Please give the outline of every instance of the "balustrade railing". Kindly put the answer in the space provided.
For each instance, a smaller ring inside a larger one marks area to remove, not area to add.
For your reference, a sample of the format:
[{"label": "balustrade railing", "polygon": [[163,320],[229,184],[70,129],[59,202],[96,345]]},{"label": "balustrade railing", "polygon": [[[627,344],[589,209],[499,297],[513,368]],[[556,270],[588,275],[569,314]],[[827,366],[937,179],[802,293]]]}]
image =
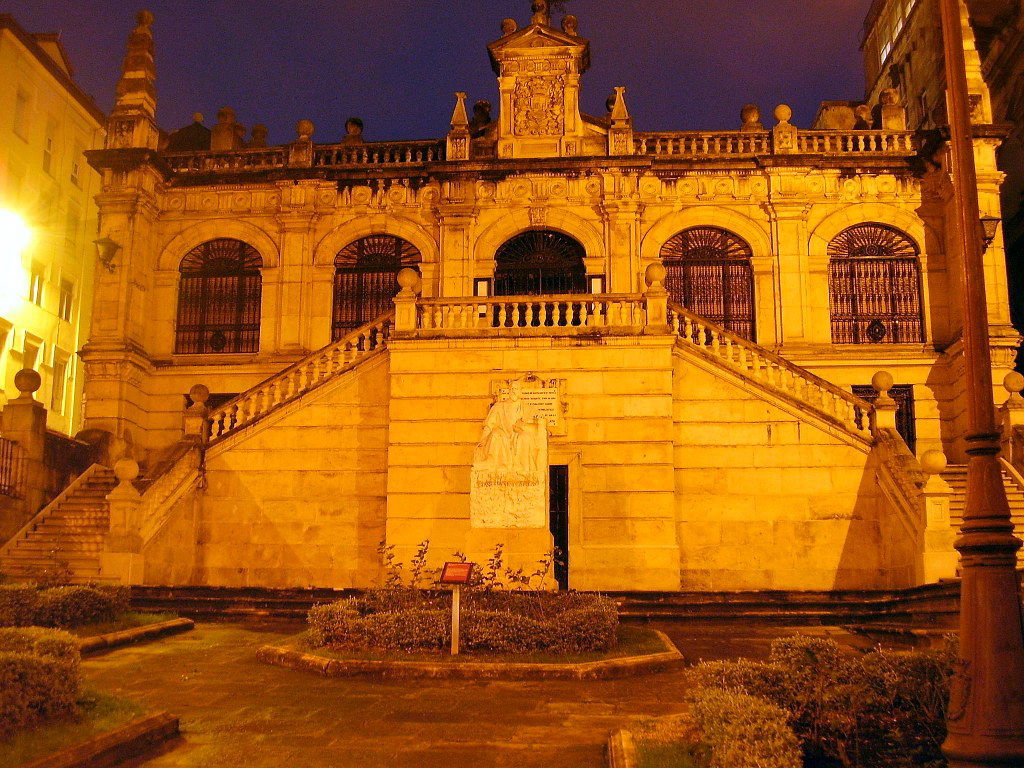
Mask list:
[{"label": "balustrade railing", "polygon": [[320,145],[313,148],[313,165],[320,167],[414,165],[444,161],[446,149],[445,142],[429,141],[414,141],[358,144]]},{"label": "balustrade railing", "polygon": [[417,302],[417,330],[491,330],[514,329],[517,333],[534,330],[545,334],[558,329],[588,329],[643,326],[646,322],[645,302],[642,296],[609,294],[593,295],[576,295],[553,296],[519,296],[455,299],[428,299]]},{"label": "balustrade railing", "polygon": [[282,168],[287,165],[288,157],[287,147],[271,147],[273,148],[247,149],[219,152],[196,152],[166,153],[162,155],[163,160],[168,164],[173,172],[182,174],[218,172],[249,171]]},{"label": "balustrade railing", "polygon": [[771,153],[771,134],[767,132],[747,132],[732,131],[724,132],[634,133],[635,154],[643,155],[692,157],[711,156],[750,156]]},{"label": "balustrade railing", "polygon": [[360,328],[289,367],[277,375],[261,383],[210,413],[210,440],[219,440],[257,420],[279,407],[318,387],[334,376],[348,369],[364,357],[386,345],[393,326],[395,315],[391,312]]},{"label": "balustrade railing", "polygon": [[836,131],[800,131],[797,136],[797,144],[798,152],[804,154],[878,154],[911,155],[915,152],[914,136],[913,132],[898,132],[874,130],[850,131]]},{"label": "balustrade railing", "polygon": [[[848,432],[869,441],[873,438],[874,408],[870,403],[749,341],[691,313],[682,306],[669,302],[669,323],[681,342],[721,361],[745,375],[785,395],[817,410],[837,422]],[[858,418],[858,409],[869,418]]]}]

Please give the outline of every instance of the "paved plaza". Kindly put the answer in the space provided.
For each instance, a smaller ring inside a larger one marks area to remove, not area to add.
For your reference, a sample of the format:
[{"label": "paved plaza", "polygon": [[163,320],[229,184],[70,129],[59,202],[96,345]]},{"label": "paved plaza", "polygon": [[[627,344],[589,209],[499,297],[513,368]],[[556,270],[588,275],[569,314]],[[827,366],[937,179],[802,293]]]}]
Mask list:
[{"label": "paved plaza", "polygon": [[[323,679],[309,674],[260,664],[254,657],[258,647],[290,635],[295,628],[263,628],[207,623],[188,633],[149,644],[130,647],[87,660],[83,666],[89,684],[138,701],[151,710],[166,710],[181,718],[182,738],[164,753],[143,763],[147,766],[278,768],[283,766],[365,768],[427,768],[456,765],[477,768],[594,768],[602,765],[608,734],[639,716],[678,713],[685,684],[680,671],[619,680],[578,682],[386,681],[370,679]],[[668,631],[688,659],[764,655],[772,638],[791,632],[785,629],[692,628]]]}]

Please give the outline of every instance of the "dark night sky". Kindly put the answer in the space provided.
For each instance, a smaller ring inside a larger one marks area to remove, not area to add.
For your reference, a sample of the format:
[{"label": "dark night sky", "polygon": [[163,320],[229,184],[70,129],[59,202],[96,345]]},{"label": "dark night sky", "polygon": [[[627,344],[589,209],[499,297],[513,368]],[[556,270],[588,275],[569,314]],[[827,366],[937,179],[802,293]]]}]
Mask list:
[{"label": "dark night sky", "polygon": [[[233,105],[242,124],[267,123],[272,144],[292,140],[296,119],[313,119],[318,142],[338,141],[348,115],[363,117],[368,140],[441,137],[447,130],[456,89],[496,101],[497,83],[490,69],[485,45],[500,36],[500,19],[512,15],[523,25],[529,20],[529,0],[337,0],[332,2],[248,0],[152,0],[148,6],[155,14],[160,124],[167,130],[185,125],[194,111],[204,112],[210,126],[220,105]],[[593,66],[584,78],[583,111],[599,115],[613,86],[627,85],[627,99],[638,130],[729,129],[738,127],[740,106],[749,101],[760,104],[767,124],[774,105],[784,100],[795,108],[795,123],[808,126],[820,100],[862,98],[864,87],[858,37],[871,0],[570,0],[571,9],[580,19],[580,34],[591,39]],[[0,0],[0,10],[13,14],[30,32],[61,31],[80,83],[108,111],[136,4],[117,0]]]}]

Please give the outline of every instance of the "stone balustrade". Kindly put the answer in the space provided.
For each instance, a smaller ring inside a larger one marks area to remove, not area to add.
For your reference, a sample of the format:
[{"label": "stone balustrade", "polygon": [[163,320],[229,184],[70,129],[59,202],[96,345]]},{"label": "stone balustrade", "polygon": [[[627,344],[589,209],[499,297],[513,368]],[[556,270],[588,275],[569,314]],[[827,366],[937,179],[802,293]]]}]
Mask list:
[{"label": "stone balustrade", "polygon": [[389,142],[358,144],[319,145],[314,148],[313,157],[313,165],[319,167],[375,166],[408,165],[422,165],[428,163],[443,161],[445,157],[445,143],[429,140],[424,141]]},{"label": "stone balustrade", "polygon": [[174,173],[182,174],[246,172],[287,167],[288,155],[287,147],[272,147],[274,148],[247,149],[218,152],[190,152],[166,153],[161,156]]},{"label": "stone balustrade", "polygon": [[394,323],[394,313],[388,313],[307,357],[211,412],[209,417],[211,442],[220,440],[264,416],[273,410],[320,386],[331,378],[351,368],[360,360],[373,352],[386,346]]},{"label": "stone balustrade", "polygon": [[[699,158],[704,157],[747,157],[775,154],[773,135],[767,131],[733,131],[720,132],[635,133],[634,138],[635,154],[659,157]],[[796,153],[818,155],[885,155],[906,156],[913,155],[917,148],[914,133],[877,130],[854,130],[848,131],[822,130],[818,131],[797,131],[796,136]]]},{"label": "stone balustrade", "polygon": [[501,331],[507,329],[517,334],[534,331],[541,334],[548,334],[554,331],[578,330],[582,331],[601,328],[636,328],[645,326],[647,317],[645,300],[642,296],[622,294],[530,296],[453,299],[427,299],[417,301],[416,330],[429,331]]},{"label": "stone balustrade", "polygon": [[753,379],[783,395],[815,410],[841,425],[846,431],[868,442],[872,440],[874,421],[874,408],[870,403],[749,341],[725,329],[697,316],[675,303],[669,302],[669,324],[681,343],[725,363],[742,375]]}]

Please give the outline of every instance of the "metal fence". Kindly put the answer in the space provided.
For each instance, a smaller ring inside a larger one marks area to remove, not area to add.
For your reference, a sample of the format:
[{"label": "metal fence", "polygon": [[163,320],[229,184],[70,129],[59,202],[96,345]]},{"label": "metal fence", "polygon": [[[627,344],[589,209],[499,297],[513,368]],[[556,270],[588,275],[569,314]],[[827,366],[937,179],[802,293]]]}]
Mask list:
[{"label": "metal fence", "polygon": [[23,448],[15,441],[0,437],[0,495],[12,498],[22,498],[24,489],[25,473],[25,457]]}]

